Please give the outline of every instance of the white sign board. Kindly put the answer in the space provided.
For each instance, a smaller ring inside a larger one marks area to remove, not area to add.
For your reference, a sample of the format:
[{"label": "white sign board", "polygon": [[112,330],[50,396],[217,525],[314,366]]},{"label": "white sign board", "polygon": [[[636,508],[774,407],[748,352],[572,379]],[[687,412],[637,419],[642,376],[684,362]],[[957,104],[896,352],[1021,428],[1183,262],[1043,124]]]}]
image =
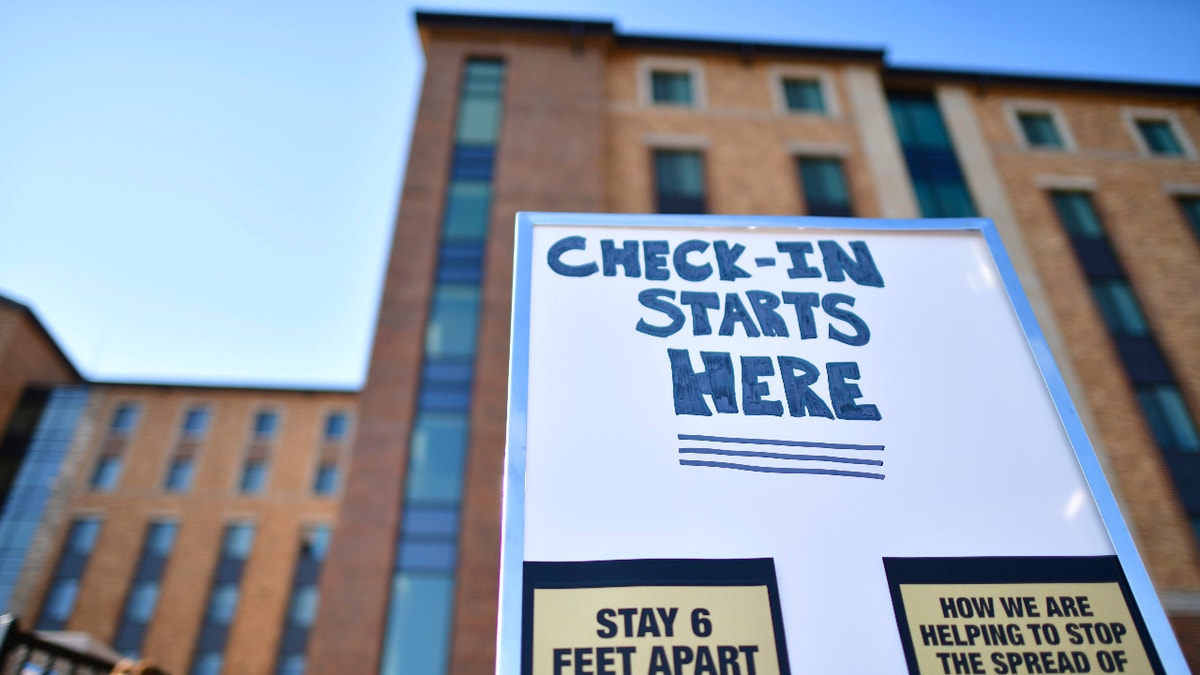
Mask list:
[{"label": "white sign board", "polygon": [[988,220],[880,221],[857,219],[581,215],[519,214],[504,519],[498,671],[507,675],[725,675],[735,673],[872,673],[1185,672],[1184,662],[992,224]]}]

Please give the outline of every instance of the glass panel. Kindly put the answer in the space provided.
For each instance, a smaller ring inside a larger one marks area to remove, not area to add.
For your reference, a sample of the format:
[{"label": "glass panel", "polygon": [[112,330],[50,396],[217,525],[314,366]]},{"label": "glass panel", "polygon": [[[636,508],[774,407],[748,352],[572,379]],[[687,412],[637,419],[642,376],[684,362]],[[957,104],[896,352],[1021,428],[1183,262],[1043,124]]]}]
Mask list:
[{"label": "glass panel", "polygon": [[652,85],[652,99],[654,103],[662,104],[689,105],[693,103],[691,80],[690,74],[686,72],[675,72],[655,71],[651,73]]},{"label": "glass panel", "polygon": [[660,213],[703,213],[706,209],[703,158],[698,151],[659,150],[654,153],[655,173],[658,207]]},{"label": "glass panel", "polygon": [[181,492],[185,492],[190,489],[192,480],[194,473],[194,461],[190,458],[177,458],[173,460],[168,472],[165,486],[168,491]]},{"label": "glass panel", "polygon": [[420,413],[417,418],[412,437],[406,499],[457,502],[460,497],[467,440],[467,419],[464,414],[448,413]]},{"label": "glass panel", "polygon": [[1105,234],[1091,201],[1090,194],[1083,192],[1052,192],[1052,199],[1060,220],[1070,236],[1085,239],[1103,239]]},{"label": "glass panel", "polygon": [[1183,154],[1182,148],[1175,136],[1168,122],[1164,120],[1137,120],[1137,126],[1152,154],[1161,155],[1177,156]]},{"label": "glass panel", "polygon": [[305,657],[301,654],[290,654],[283,659],[276,671],[277,675],[303,675],[306,667]]},{"label": "glass panel", "polygon": [[456,131],[456,141],[461,144],[493,145],[496,141],[499,127],[501,102],[500,98],[503,76],[503,63],[496,61],[471,60],[466,66],[462,94],[460,99]]},{"label": "glass panel", "polygon": [[436,675],[446,672],[454,585],[451,577],[440,574],[424,574],[400,572],[394,578],[392,592],[393,601],[390,608],[380,671],[380,675],[395,675],[399,673],[416,673]]},{"label": "glass panel", "polygon": [[414,536],[453,537],[458,532],[458,512],[456,508],[440,506],[423,506],[410,503],[404,513],[402,536]]},{"label": "glass panel", "polygon": [[249,556],[252,548],[255,530],[252,524],[235,524],[226,526],[222,548],[222,557],[245,560]]},{"label": "glass panel", "polygon": [[110,430],[113,434],[128,435],[132,433],[136,424],[138,410],[136,405],[130,404],[123,404],[117,408],[111,421]]},{"label": "glass panel", "polygon": [[244,467],[240,485],[241,492],[246,493],[257,493],[262,491],[265,485],[267,470],[266,462],[262,460],[248,460]]},{"label": "glass panel", "polygon": [[169,556],[177,530],[177,523],[162,522],[152,524],[147,534],[146,547],[147,554],[159,557],[165,557]]},{"label": "glass panel", "polygon": [[330,532],[328,527],[323,525],[318,525],[306,529],[304,535],[302,543],[302,554],[306,557],[320,561],[324,559],[328,549]]},{"label": "glass panel", "polygon": [[1184,213],[1186,219],[1190,225],[1195,236],[1200,240],[1200,198],[1184,198],[1180,200],[1180,206]]},{"label": "glass panel", "polygon": [[237,583],[219,583],[211,592],[206,620],[209,625],[222,626],[227,626],[231,624],[238,604],[239,592]]},{"label": "glass panel", "polygon": [[255,419],[254,432],[255,436],[260,439],[269,438],[276,434],[278,417],[276,413],[272,411],[265,411],[257,414]]},{"label": "glass panel", "polygon": [[452,541],[419,541],[402,541],[399,550],[399,566],[403,569],[418,570],[453,571],[456,559],[456,543]]},{"label": "glass panel", "polygon": [[342,412],[337,412],[329,415],[326,420],[325,433],[326,440],[341,440],[345,438],[348,426],[348,419],[346,414]]},{"label": "glass panel", "polygon": [[1186,452],[1191,453],[1200,452],[1200,437],[1181,394],[1175,385],[1145,385],[1137,387],[1137,395],[1157,443],[1164,451]]},{"label": "glass panel", "polygon": [[951,141],[944,125],[936,102],[931,95],[889,96],[889,105],[901,144],[906,147],[915,147],[935,149],[945,149],[952,148]]},{"label": "glass panel", "polygon": [[852,215],[849,192],[846,183],[841,161],[833,158],[800,158],[799,164],[805,199],[809,215],[832,216],[847,216]]},{"label": "glass panel", "polygon": [[826,112],[820,81],[810,80],[784,79],[783,85],[787,109],[791,111],[815,112],[820,113]]},{"label": "glass panel", "polygon": [[207,428],[209,413],[207,409],[202,407],[196,407],[188,410],[185,416],[183,427],[183,436],[190,438],[194,438],[202,436]]},{"label": "glass panel", "polygon": [[289,621],[293,626],[311,627],[315,619],[318,603],[318,591],[316,585],[305,585],[294,589],[289,612]]},{"label": "glass panel", "polygon": [[89,555],[93,548],[97,539],[101,525],[100,520],[78,520],[73,523],[68,539],[68,552],[77,555]]},{"label": "glass panel", "polygon": [[1129,285],[1124,279],[1100,279],[1091,281],[1091,288],[1102,315],[1110,331],[1116,335],[1144,336],[1149,334],[1149,330],[1141,311],[1140,306]]},{"label": "glass panel", "polygon": [[485,180],[476,180],[456,179],[450,184],[443,227],[443,238],[448,239],[479,239],[484,237],[487,231],[491,196],[491,183]]},{"label": "glass panel", "polygon": [[1031,147],[1048,148],[1062,148],[1062,142],[1051,115],[1047,113],[1019,113],[1018,118],[1027,142]]},{"label": "glass panel", "polygon": [[194,675],[220,675],[223,664],[223,657],[221,653],[215,652],[205,652],[197,655],[191,673]]},{"label": "glass panel", "polygon": [[159,584],[155,581],[136,582],[131,590],[126,611],[126,621],[144,624],[149,623],[153,615],[159,593]]},{"label": "glass panel", "polygon": [[318,495],[328,495],[334,493],[337,484],[338,476],[338,467],[336,463],[322,463],[318,468],[314,479],[313,492]]},{"label": "glass panel", "polygon": [[103,491],[108,491],[113,489],[116,485],[121,469],[121,461],[120,457],[110,457],[101,458],[97,464],[91,479],[90,487],[94,490]]},{"label": "glass panel", "polygon": [[60,629],[70,616],[78,592],[79,584],[78,580],[73,578],[55,580],[47,596],[39,625],[40,629]]},{"label": "glass panel", "polygon": [[429,322],[426,332],[425,350],[427,359],[451,356],[472,356],[475,350],[480,298],[480,289],[476,286],[453,284],[440,284],[435,289]]}]

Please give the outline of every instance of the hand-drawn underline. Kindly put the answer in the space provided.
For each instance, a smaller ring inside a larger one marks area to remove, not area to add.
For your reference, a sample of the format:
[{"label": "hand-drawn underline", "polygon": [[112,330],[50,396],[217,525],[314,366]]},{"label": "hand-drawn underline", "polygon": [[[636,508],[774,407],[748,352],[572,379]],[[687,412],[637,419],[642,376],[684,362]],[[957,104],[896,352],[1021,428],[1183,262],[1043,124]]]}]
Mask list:
[{"label": "hand-drawn underline", "polygon": [[[682,447],[678,449],[680,455],[712,455],[732,457],[779,459],[803,462],[822,462],[879,466],[883,465],[883,460],[835,455],[803,454],[749,450],[735,450],[707,447]],[[876,479],[882,480],[886,476],[882,473],[826,468],[814,468],[750,464],[731,462],[679,458],[680,465],[769,473],[826,475]],[[822,442],[711,436],[690,434],[677,434],[680,441],[700,441],[720,443],[747,444],[830,449],[836,450],[883,451],[884,445],[839,444]]]}]

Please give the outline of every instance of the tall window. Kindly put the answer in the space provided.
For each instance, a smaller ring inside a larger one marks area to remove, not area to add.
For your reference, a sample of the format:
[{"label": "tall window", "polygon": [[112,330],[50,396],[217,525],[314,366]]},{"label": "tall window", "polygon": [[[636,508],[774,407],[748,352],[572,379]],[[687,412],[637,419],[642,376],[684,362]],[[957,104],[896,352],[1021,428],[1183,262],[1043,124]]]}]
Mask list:
[{"label": "tall window", "polygon": [[173,546],[178,524],[172,521],[153,522],[148,529],[113,645],[119,651],[128,657],[135,658],[139,656],[147,628],[153,617],[158,601],[162,577]]},{"label": "tall window", "polygon": [[1179,205],[1185,217],[1197,239],[1200,240],[1200,197],[1184,197],[1179,199]]},{"label": "tall window", "polygon": [[195,471],[196,455],[208,429],[210,412],[206,406],[192,406],[186,410],[182,423],[179,438],[168,465],[167,473],[164,479],[164,489],[169,492],[186,492],[191,489]]},{"label": "tall window", "polygon": [[254,430],[254,436],[256,439],[265,440],[273,438],[277,432],[278,422],[278,416],[276,412],[272,411],[261,411],[255,415]]},{"label": "tall window", "polygon": [[955,153],[951,139],[942,119],[938,105],[931,93],[905,92],[888,93],[889,106],[921,212],[923,217],[968,217],[977,215]]},{"label": "tall window", "polygon": [[651,74],[651,85],[652,101],[656,104],[691,106],[694,102],[692,81],[690,72],[654,70]]},{"label": "tall window", "polygon": [[[480,305],[483,253],[490,217],[492,172],[503,99],[504,63],[495,60],[471,59],[465,63],[458,113],[458,122],[442,227],[435,286],[428,319],[416,417],[409,445],[409,460],[380,670],[381,675],[412,673],[439,675],[447,670],[457,557],[456,547],[443,545],[458,539],[458,508],[462,487]],[[431,511],[442,515],[438,537],[431,542],[438,549],[431,553],[429,533],[411,523]],[[314,592],[297,585],[293,592],[294,621],[302,622]],[[280,660],[279,675],[302,668],[302,655],[293,654]]]},{"label": "tall window", "polygon": [[1069,236],[1086,275],[1098,308],[1111,334],[1127,374],[1134,386],[1141,409],[1158,445],[1167,457],[1176,483],[1192,517],[1200,516],[1200,500],[1190,497],[1200,473],[1190,476],[1184,473],[1188,466],[1172,459],[1182,453],[1200,453],[1200,437],[1171,370],[1152,333],[1133,289],[1129,283],[1119,259],[1108,240],[1088,192],[1051,192],[1051,197],[1058,216]]},{"label": "tall window", "polygon": [[88,486],[93,490],[108,492],[116,487],[121,471],[123,454],[136,428],[139,412],[135,404],[128,403],[119,405],[114,412],[109,425],[108,432],[101,445],[99,457],[93,469]]},{"label": "tall window", "polygon": [[278,433],[278,413],[274,411],[259,411],[254,418],[253,435],[245,454],[238,482],[238,488],[241,493],[248,495],[260,494],[265,490],[267,481],[272,442]]},{"label": "tall window", "polygon": [[782,83],[785,104],[788,111],[795,112],[816,113],[823,114],[827,111],[820,80],[813,79],[783,78]]},{"label": "tall window", "polygon": [[1063,142],[1052,116],[1049,112],[1020,112],[1017,117],[1027,145],[1032,148],[1047,149],[1063,149]]},{"label": "tall window", "polygon": [[656,208],[659,213],[694,214],[706,213],[707,208],[705,196],[705,177],[703,157],[699,151],[689,150],[655,150],[654,155],[654,164],[656,195]]},{"label": "tall window", "polygon": [[63,550],[60,555],[50,587],[45,597],[40,615],[36,625],[39,630],[63,630],[73,611],[81,581],[93,550],[101,528],[101,520],[92,518],[83,518],[73,521]]},{"label": "tall window", "polygon": [[801,157],[796,159],[808,215],[821,216],[853,216],[853,210],[841,160],[836,158]]},{"label": "tall window", "polygon": [[318,585],[321,568],[327,552],[329,537],[328,526],[318,525],[306,529],[302,534],[292,584],[285,624],[277,658],[276,675],[299,675],[305,671],[305,654],[309,632],[315,620],[318,604]]},{"label": "tall window", "polygon": [[191,671],[192,675],[216,675],[221,672],[229,628],[235,616],[240,596],[240,585],[245,563],[250,554],[254,538],[254,525],[246,523],[234,523],[226,526],[223,536],[221,551],[210,587],[210,591],[200,635],[196,643]]}]

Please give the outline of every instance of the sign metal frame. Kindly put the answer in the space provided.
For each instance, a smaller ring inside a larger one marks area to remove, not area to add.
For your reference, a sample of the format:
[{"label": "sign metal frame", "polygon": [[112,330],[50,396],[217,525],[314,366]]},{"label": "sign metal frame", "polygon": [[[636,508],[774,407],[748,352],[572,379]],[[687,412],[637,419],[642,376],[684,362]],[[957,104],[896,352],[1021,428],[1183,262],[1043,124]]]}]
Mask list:
[{"label": "sign metal frame", "polygon": [[503,480],[496,675],[517,675],[521,670],[526,458],[530,326],[534,228],[538,226],[649,228],[774,228],[834,230],[839,231],[936,233],[940,232],[979,233],[986,243],[1006,293],[1071,446],[1166,672],[1188,672],[1188,667],[1106,477],[1078,413],[995,225],[987,218],[909,219],[888,220],[787,216],[668,215],[519,212],[516,217],[506,445]]}]

